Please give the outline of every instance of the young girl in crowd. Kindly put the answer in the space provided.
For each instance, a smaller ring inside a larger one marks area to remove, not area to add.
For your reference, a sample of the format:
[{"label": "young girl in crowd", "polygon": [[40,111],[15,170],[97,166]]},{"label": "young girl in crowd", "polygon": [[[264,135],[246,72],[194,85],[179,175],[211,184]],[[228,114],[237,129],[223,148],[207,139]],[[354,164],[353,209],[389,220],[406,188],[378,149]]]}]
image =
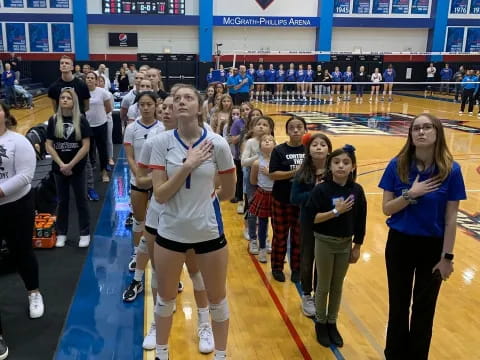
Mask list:
[{"label": "young girl in crowd", "polygon": [[207,98],[204,100],[202,108],[202,118],[204,123],[209,123],[210,125],[210,121],[211,111],[214,106],[214,100],[215,90],[214,86],[209,86],[207,89],[206,94]]},{"label": "young girl in crowd", "polygon": [[273,181],[269,178],[269,162],[271,153],[275,145],[275,138],[271,135],[267,134],[262,136],[260,143],[260,150],[258,159],[254,161],[251,168],[250,179],[251,184],[258,187],[255,192],[248,212],[258,218],[258,229],[259,251],[259,261],[263,263],[267,263],[267,253],[266,242],[268,226],[268,222],[272,215],[272,197],[271,193],[273,185]]},{"label": "young girl in crowd", "polygon": [[78,99],[74,90],[66,89],[61,92],[56,115],[50,117],[47,129],[46,149],[53,159],[52,168],[54,175],[58,199],[56,228],[57,232],[56,247],[61,247],[65,246],[68,231],[70,186],[75,194],[80,237],[78,247],[88,247],[90,240],[90,216],[87,202],[86,179],[86,173],[85,168],[88,157],[90,143],[91,129],[85,117],[80,113]]},{"label": "young girl in crowd", "polygon": [[226,129],[226,137],[227,141],[230,145],[231,150],[236,168],[237,181],[236,188],[235,197],[231,201],[232,203],[236,203],[243,200],[243,177],[240,156],[240,145],[239,147],[241,133],[245,126],[245,122],[241,116],[241,106],[234,106],[232,109],[232,114],[231,119]]},{"label": "young girl in crowd", "polygon": [[213,115],[211,121],[211,126],[213,131],[218,134],[223,134],[223,128],[227,123],[231,116],[231,112],[233,103],[231,96],[227,94],[221,95],[221,97],[218,109],[216,111]]},{"label": "young girl in crowd", "polygon": [[[107,115],[107,143],[108,163],[109,169],[107,170],[111,171],[113,166],[114,166],[113,155],[113,143],[112,138],[113,124],[113,120],[112,113],[114,105],[114,98],[112,93],[108,91],[107,90],[107,94],[109,97],[110,102],[112,111],[108,112]],[[99,77],[98,79],[99,87],[104,89],[105,85],[105,81],[103,77]]]},{"label": "young girl in crowd", "polygon": [[[246,143],[241,158],[241,163],[244,168],[244,181],[247,181],[246,188],[247,204],[251,204],[252,199],[256,188],[250,182],[251,177],[250,174],[252,165],[259,158],[260,148],[260,141],[263,135],[269,134],[273,136],[274,126],[274,121],[269,117],[261,116],[254,122],[252,136]],[[249,211],[250,205],[247,206],[247,219],[249,243],[249,252],[254,255],[258,255],[257,230],[257,217]]]},{"label": "young girl in crowd", "polygon": [[383,213],[389,217],[387,223],[389,230],[385,253],[389,296],[389,316],[386,340],[385,355],[387,360],[414,359],[428,359],[436,303],[442,280],[447,280],[453,271],[453,251],[455,242],[459,201],[466,199],[465,187],[460,165],[454,161],[446,142],[444,130],[441,121],[433,115],[424,113],[418,116],[411,122],[406,143],[397,156],[389,162],[378,187],[383,188]]},{"label": "young girl in crowd", "polygon": [[[172,317],[180,274],[186,258],[186,251],[193,248],[207,289],[215,344],[214,360],[225,360],[229,322],[229,311],[226,296],[226,283],[228,251],[221,218],[219,201],[230,200],[235,194],[235,165],[227,142],[220,136],[206,130],[200,126],[201,96],[195,88],[182,84],[173,95],[173,112],[178,122],[178,128],[159,134],[152,150],[150,165],[153,169],[152,178],[155,199],[164,206],[159,220],[155,250],[155,265],[158,281],[158,292],[156,304],[157,343],[156,357],[160,360],[169,360],[168,340],[172,323]],[[217,182],[220,190],[215,190]]]},{"label": "young girl in crowd", "polygon": [[305,152],[302,142],[302,138],[306,131],[306,123],[304,119],[296,116],[293,116],[286,121],[286,132],[289,137],[288,141],[275,147],[272,153],[269,164],[270,178],[275,181],[272,190],[272,223],[273,233],[271,262],[273,278],[278,281],[285,282],[285,276],[283,272],[284,261],[287,249],[287,241],[290,237],[291,281],[297,283],[300,279],[300,242],[299,207],[290,203],[290,195],[292,180],[303,161]]},{"label": "young girl in crowd", "polygon": [[371,76],[371,80],[372,84],[371,89],[371,95],[369,100],[370,104],[373,100],[373,96],[375,92],[375,102],[378,102],[378,99],[380,87],[380,83],[382,80],[382,76],[380,72],[379,73],[379,68],[375,68],[374,72]]},{"label": "young girl in crowd", "polygon": [[314,266],[314,255],[315,243],[312,222],[308,217],[305,207],[308,199],[315,185],[323,182],[326,171],[326,162],[328,154],[332,152],[332,145],[330,140],[326,135],[319,133],[310,136],[308,132],[303,138],[303,143],[305,147],[305,158],[293,180],[290,199],[291,203],[300,207],[300,236],[301,240],[300,254],[300,258],[302,294],[302,310],[305,316],[310,317],[315,316],[315,306],[312,291],[317,286],[312,280],[312,275],[315,271]]},{"label": "young girl in crowd", "polygon": [[[349,264],[358,261],[365,234],[367,209],[365,195],[362,187],[356,183],[356,161],[355,150],[352,145],[347,145],[332,152],[327,159],[327,174],[324,182],[316,186],[313,190],[306,206],[306,210],[313,224],[313,229],[315,237],[315,258],[318,282],[315,294],[316,312],[315,326],[317,341],[322,345],[326,347],[334,345],[339,347],[343,346],[343,340],[336,326],[341,299],[343,283]],[[354,245],[352,246],[352,236]]]}]

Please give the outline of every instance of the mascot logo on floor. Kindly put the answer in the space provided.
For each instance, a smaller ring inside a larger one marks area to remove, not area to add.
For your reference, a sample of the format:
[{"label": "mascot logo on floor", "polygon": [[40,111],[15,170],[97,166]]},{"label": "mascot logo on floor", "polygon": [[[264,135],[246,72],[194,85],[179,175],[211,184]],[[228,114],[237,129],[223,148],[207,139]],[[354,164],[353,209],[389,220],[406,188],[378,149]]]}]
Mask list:
[{"label": "mascot logo on floor", "polygon": [[260,6],[264,10],[265,10],[275,1],[273,0],[256,0],[256,1]]}]

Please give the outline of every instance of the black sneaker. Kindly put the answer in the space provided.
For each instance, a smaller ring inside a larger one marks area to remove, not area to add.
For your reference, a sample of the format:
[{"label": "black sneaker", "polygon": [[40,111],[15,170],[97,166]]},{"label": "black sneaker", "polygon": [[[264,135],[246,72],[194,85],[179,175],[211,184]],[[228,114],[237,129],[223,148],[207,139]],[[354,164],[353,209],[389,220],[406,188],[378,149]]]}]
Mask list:
[{"label": "black sneaker", "polygon": [[132,280],[132,281],[128,288],[124,291],[123,296],[123,300],[126,302],[131,302],[135,300],[138,294],[142,292],[144,288],[143,289],[143,285],[142,281],[140,281]]},{"label": "black sneaker", "polygon": [[315,322],[315,329],[317,341],[319,343],[323,346],[326,347],[330,347],[331,343],[330,338],[328,333],[327,324],[323,324],[318,322]]},{"label": "black sneaker", "polygon": [[291,276],[291,282],[296,283],[298,283],[300,280],[300,273],[297,269],[297,271],[292,271]]},{"label": "black sneaker", "polygon": [[331,343],[337,346],[338,347],[342,347],[344,343],[343,344],[343,339],[337,328],[336,323],[328,323],[327,325],[328,333]]},{"label": "black sneaker", "polygon": [[8,347],[5,340],[1,335],[0,338],[0,360],[6,359],[8,356]]},{"label": "black sneaker", "polygon": [[133,224],[133,213],[130,212],[128,216],[125,221],[125,227],[131,227]]},{"label": "black sneaker", "polygon": [[277,281],[280,282],[285,282],[285,276],[283,272],[284,271],[278,270],[273,270],[272,273],[273,278]]}]

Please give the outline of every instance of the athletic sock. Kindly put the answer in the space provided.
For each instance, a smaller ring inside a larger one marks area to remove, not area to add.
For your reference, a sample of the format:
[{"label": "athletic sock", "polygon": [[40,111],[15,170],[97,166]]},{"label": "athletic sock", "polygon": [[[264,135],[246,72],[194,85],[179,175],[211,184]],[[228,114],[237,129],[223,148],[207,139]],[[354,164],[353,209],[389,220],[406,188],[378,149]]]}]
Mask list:
[{"label": "athletic sock", "polygon": [[214,360],[223,360],[227,358],[226,351],[223,351],[215,349]]},{"label": "athletic sock", "polygon": [[139,282],[142,281],[144,273],[144,270],[135,269],[134,278],[134,280]]},{"label": "athletic sock", "polygon": [[198,308],[198,324],[208,324],[210,323],[210,319],[209,308],[207,307],[205,308]]},{"label": "athletic sock", "polygon": [[160,360],[167,360],[169,359],[168,344],[166,345],[160,345],[156,344],[156,357]]}]

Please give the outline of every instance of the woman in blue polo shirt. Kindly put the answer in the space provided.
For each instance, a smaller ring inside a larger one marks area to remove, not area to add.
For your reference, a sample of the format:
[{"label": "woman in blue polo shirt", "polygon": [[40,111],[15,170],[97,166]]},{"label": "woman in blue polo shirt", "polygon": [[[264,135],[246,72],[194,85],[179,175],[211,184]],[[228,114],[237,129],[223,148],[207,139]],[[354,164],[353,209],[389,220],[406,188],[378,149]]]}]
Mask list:
[{"label": "woman in blue polo shirt", "polygon": [[[383,201],[383,213],[389,217],[387,224],[390,228],[385,252],[389,294],[389,317],[385,352],[386,360],[408,359],[427,360],[429,349],[436,303],[442,280],[447,280],[453,271],[453,251],[455,240],[457,212],[460,200],[466,199],[465,187],[460,167],[454,160],[447,146],[441,122],[432,114],[421,114],[415,118],[410,126],[407,142],[397,156],[391,160],[378,186],[384,190]],[[412,291],[414,293],[410,320],[409,317]]]}]

